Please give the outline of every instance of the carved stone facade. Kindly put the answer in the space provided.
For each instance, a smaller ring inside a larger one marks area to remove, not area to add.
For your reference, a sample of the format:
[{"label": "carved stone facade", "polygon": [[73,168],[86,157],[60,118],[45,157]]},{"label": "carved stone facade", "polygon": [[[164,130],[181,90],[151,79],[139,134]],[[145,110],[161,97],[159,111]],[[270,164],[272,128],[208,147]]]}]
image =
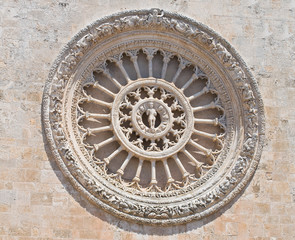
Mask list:
[{"label": "carved stone facade", "polygon": [[69,42],[53,65],[45,89],[43,99],[43,120],[46,136],[55,159],[63,173],[79,191],[87,197],[92,203],[121,218],[139,223],[162,225],[178,224],[205,217],[217,211],[239,194],[251,178],[257,166],[261,153],[264,136],[264,115],[262,101],[255,80],[244,62],[229,43],[209,28],[191,19],[158,9],[123,12],[99,20],[82,30]]},{"label": "carved stone facade", "polygon": [[[110,1],[94,0],[1,0],[0,6],[0,240],[7,240],[176,240],[295,240],[295,154],[294,150],[295,138],[295,1],[219,0],[178,0],[162,1],[114,0]],[[159,19],[146,25],[130,25],[135,16],[153,19],[152,10],[131,12],[109,16],[123,11],[156,8]],[[186,134],[192,109],[212,104],[220,107],[193,112],[193,132]],[[256,86],[248,68],[254,77],[263,101],[265,118],[265,130],[261,130],[263,121]],[[245,115],[252,112],[259,129],[250,131],[245,127],[253,121]],[[139,156],[147,154],[158,156],[164,152],[166,157],[151,161],[143,156],[141,169]],[[241,86],[234,76],[239,74],[235,66],[242,68],[241,77],[246,85]],[[212,151],[213,158],[207,157],[194,143]],[[116,62],[119,58],[130,80],[129,84]],[[266,132],[263,149],[258,165],[260,143]],[[184,177],[174,155],[178,158],[188,175]],[[102,25],[111,29],[110,35],[101,34]],[[115,20],[119,27],[126,21],[126,28],[113,30]],[[103,147],[100,143],[113,137],[117,138]],[[135,216],[136,207],[147,216]],[[125,168],[123,164],[130,152],[132,156]],[[248,100],[253,98],[252,111],[248,110]],[[97,42],[83,38],[91,33]],[[187,86],[194,71],[197,79]],[[98,104],[99,101],[112,104],[111,108]],[[246,140],[254,135],[258,132],[257,141]],[[114,85],[107,72],[121,85]],[[163,65],[167,61],[166,74],[162,76]],[[116,107],[120,116],[110,115]],[[165,165],[169,167],[171,178],[167,177]],[[132,84],[143,81],[143,88]],[[111,130],[114,121],[118,121],[117,128]],[[65,57],[75,54],[72,62]],[[153,163],[156,180],[152,181]],[[45,85],[46,91],[43,106],[42,101]],[[215,193],[215,188],[220,191],[217,200]],[[155,90],[150,100],[148,93]],[[155,215],[162,211],[161,219]],[[185,18],[168,12],[179,13]],[[169,149],[176,152],[169,156]],[[150,75],[149,58],[152,64]],[[167,19],[172,25],[165,25]],[[47,116],[46,122],[40,119]],[[47,134],[52,141],[48,143]]]}]

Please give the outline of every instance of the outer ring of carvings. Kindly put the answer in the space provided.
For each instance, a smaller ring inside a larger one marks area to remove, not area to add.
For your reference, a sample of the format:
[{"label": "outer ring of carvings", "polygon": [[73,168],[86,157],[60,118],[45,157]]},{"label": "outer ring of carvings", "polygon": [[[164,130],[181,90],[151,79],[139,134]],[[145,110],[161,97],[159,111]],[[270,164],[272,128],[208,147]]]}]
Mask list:
[{"label": "outer ring of carvings", "polygon": [[[51,70],[44,90],[42,118],[45,133],[52,152],[63,173],[71,180],[72,184],[90,200],[98,204],[106,210],[126,219],[145,223],[166,225],[186,222],[195,219],[199,219],[216,211],[236,196],[247,183],[255,171],[261,154],[264,137],[264,115],[262,101],[253,77],[243,61],[233,48],[228,43],[212,30],[205,26],[192,20],[179,15],[161,11],[155,16],[151,10],[141,10],[122,13],[99,20],[76,35],[64,49],[55,62]],[[143,23],[143,27],[160,27],[174,26],[168,31],[173,31],[198,42],[223,64],[231,76],[242,99],[246,125],[245,131],[247,135],[243,144],[243,148],[234,167],[225,179],[202,199],[197,199],[188,205],[178,206],[185,213],[178,218],[173,218],[173,212],[177,211],[176,207],[160,209],[137,205],[132,203],[117,207],[116,203],[122,199],[110,200],[111,196],[107,196],[102,186],[97,186],[79,167],[67,142],[62,129],[62,116],[58,109],[62,106],[63,90],[69,78],[70,72],[73,71],[89,47],[112,32],[121,31],[132,27],[139,22]],[[101,198],[97,199],[86,190],[83,185],[87,187],[90,192],[96,192]],[[171,219],[164,219],[167,212],[171,215]],[[208,208],[202,211],[203,205]],[[127,18],[127,20],[121,21],[121,18]],[[247,123],[248,118],[252,120]]]}]

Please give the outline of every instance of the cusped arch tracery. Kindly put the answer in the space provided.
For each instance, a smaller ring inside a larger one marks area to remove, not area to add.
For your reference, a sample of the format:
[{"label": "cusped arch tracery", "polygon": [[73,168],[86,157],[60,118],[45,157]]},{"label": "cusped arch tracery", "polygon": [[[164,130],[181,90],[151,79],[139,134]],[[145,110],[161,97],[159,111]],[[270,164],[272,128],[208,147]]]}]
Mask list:
[{"label": "cusped arch tracery", "polygon": [[262,147],[263,133],[263,110],[261,100],[254,80],[244,63],[232,48],[218,35],[204,26],[181,16],[156,9],[121,13],[98,21],[79,33],[67,46],[54,65],[45,88],[43,100],[43,114],[44,126],[50,146],[60,167],[76,188],[95,204],[120,217],[142,223],[167,225],[186,222],[207,216],[219,209],[240,192],[252,175],[257,165]]}]

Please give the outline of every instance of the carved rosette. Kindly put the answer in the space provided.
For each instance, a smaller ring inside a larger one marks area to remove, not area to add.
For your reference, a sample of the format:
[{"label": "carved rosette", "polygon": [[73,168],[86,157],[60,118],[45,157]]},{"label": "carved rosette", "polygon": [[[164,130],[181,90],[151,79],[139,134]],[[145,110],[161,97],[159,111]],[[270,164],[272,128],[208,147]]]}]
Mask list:
[{"label": "carved rosette", "polygon": [[255,81],[244,62],[229,43],[209,28],[188,18],[175,14],[156,9],[124,12],[101,19],[79,32],[67,45],[54,63],[45,86],[43,98],[43,123],[47,139],[53,155],[62,171],[76,189],[86,196],[92,203],[121,218],[139,223],[163,225],[178,224],[205,217],[217,211],[240,193],[254,173],[261,154],[264,136],[264,117],[262,101]]}]

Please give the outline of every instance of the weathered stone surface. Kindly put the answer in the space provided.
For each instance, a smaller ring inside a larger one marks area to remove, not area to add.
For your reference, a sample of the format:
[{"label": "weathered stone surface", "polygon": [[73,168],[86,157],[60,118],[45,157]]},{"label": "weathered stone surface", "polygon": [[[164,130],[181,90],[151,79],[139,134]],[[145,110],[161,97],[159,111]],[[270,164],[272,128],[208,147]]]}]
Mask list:
[{"label": "weathered stone surface", "polygon": [[42,116],[44,131],[51,151],[62,172],[81,193],[96,205],[121,218],[138,223],[145,223],[159,226],[185,223],[211,215],[237,196],[251,178],[257,167],[264,141],[264,110],[256,82],[247,67],[231,45],[213,31],[191,19],[158,9],[125,11],[99,20],[79,32],[67,45],[57,59],[51,70],[45,86],[42,104]]},{"label": "weathered stone surface", "polygon": [[[62,236],[66,239],[224,239],[291,239],[295,237],[293,222],[295,213],[294,197],[295,167],[293,159],[295,112],[294,102],[295,89],[294,54],[294,16],[295,6],[292,1],[180,1],[47,1],[7,1],[1,0],[0,5],[0,108],[1,115],[0,136],[1,155],[0,188],[8,196],[2,197],[0,217],[0,235],[2,239],[54,239]],[[45,154],[41,124],[41,98],[45,81],[51,65],[63,46],[83,27],[101,17],[118,11],[153,7],[174,11],[186,15],[211,27],[231,43],[242,56],[257,80],[265,107],[266,125],[266,143],[260,163],[252,181],[238,199],[208,219],[174,227],[160,228],[127,223],[95,208],[76,192],[62,175],[50,155]],[[45,193],[52,196],[52,204],[33,204],[32,197],[37,193]],[[61,199],[69,199],[60,203]]]}]

